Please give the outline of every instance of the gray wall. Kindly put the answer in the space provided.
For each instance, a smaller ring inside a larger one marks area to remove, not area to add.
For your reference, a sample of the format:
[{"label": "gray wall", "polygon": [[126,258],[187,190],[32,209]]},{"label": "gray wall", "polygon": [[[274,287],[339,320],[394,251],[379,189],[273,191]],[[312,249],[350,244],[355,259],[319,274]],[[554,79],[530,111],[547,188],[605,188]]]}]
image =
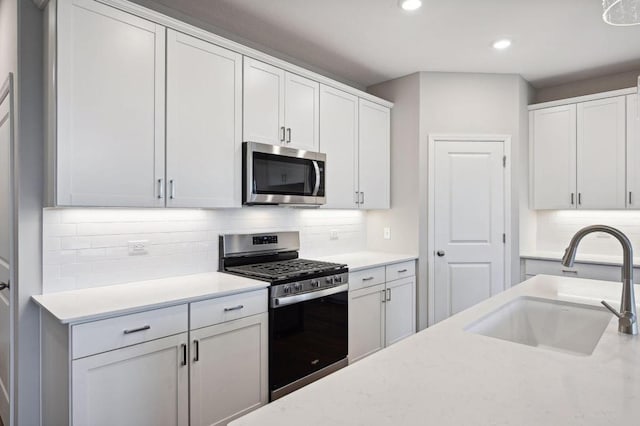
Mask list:
[{"label": "gray wall", "polygon": [[[528,117],[527,106],[533,93],[529,84],[518,75],[424,72],[385,82],[369,88],[370,92],[395,102],[392,117],[392,201],[390,210],[368,213],[368,248],[396,252],[415,252],[416,248],[419,254],[419,265],[417,295],[418,328],[422,329],[433,322],[432,310],[428,309],[427,259],[428,139],[429,134],[506,134],[511,136],[512,190],[512,230],[508,233],[512,242],[512,284],[519,282],[520,230],[535,228],[535,217],[528,209]],[[385,226],[391,227],[391,240],[383,240],[382,231]]]},{"label": "gray wall", "polygon": [[535,103],[539,103],[601,92],[626,88],[637,86],[637,80],[640,75],[640,70],[626,72],[608,75],[600,77],[581,80],[551,87],[546,87],[537,89],[535,95]]}]

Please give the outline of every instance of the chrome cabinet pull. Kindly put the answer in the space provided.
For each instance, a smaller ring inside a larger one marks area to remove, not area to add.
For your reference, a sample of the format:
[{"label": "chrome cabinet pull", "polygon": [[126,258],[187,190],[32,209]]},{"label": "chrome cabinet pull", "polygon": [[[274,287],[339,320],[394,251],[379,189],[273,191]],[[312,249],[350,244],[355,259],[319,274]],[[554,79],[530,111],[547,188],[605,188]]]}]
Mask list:
[{"label": "chrome cabinet pull", "polygon": [[292,139],[292,132],[291,128],[287,128],[287,138],[286,142],[289,143],[291,143]]},{"label": "chrome cabinet pull", "polygon": [[281,135],[280,140],[281,142],[285,142],[285,127],[283,126],[282,125],[280,129],[281,131]]},{"label": "chrome cabinet pull", "polygon": [[160,178],[158,180],[158,193],[157,198],[160,199],[164,198],[164,189],[163,180],[164,179]]},{"label": "chrome cabinet pull", "polygon": [[357,190],[354,194],[354,200],[355,204],[359,204],[359,193]]},{"label": "chrome cabinet pull", "polygon": [[175,197],[175,183],[173,179],[172,178],[169,182],[170,184],[170,199],[174,199]]},{"label": "chrome cabinet pull", "polygon": [[386,299],[389,303],[391,300],[391,290],[390,288],[386,290],[387,292],[387,299]]},{"label": "chrome cabinet pull", "polygon": [[199,340],[194,340],[194,356],[193,361],[195,362],[199,361]]},{"label": "chrome cabinet pull", "polygon": [[561,270],[563,273],[567,273],[578,274],[578,271],[577,270],[573,270],[563,269]]},{"label": "chrome cabinet pull", "polygon": [[239,305],[232,307],[228,308],[224,308],[224,312],[235,311],[235,310],[239,310],[244,308],[244,305]]},{"label": "chrome cabinet pull", "polygon": [[122,332],[126,335],[134,333],[143,331],[148,330],[151,328],[150,325],[146,325],[141,327],[133,329],[127,329]]},{"label": "chrome cabinet pull", "polygon": [[384,289],[381,290],[382,297],[382,301],[380,302],[385,303],[386,303],[386,290]]},{"label": "chrome cabinet pull", "polygon": [[368,276],[370,277],[366,277],[362,278],[362,281],[369,281],[374,279],[374,277],[372,276]]},{"label": "chrome cabinet pull", "polygon": [[398,270],[397,273],[404,273],[408,271],[407,269],[401,269],[403,270]]},{"label": "chrome cabinet pull", "polygon": [[581,205],[581,193],[578,193],[578,205]]},{"label": "chrome cabinet pull", "polygon": [[360,204],[364,204],[365,200],[364,196],[364,192],[360,192],[360,197],[359,202]]},{"label": "chrome cabinet pull", "polygon": [[633,192],[629,191],[628,200],[629,205],[633,204],[632,203],[632,193]]},{"label": "chrome cabinet pull", "polygon": [[186,366],[187,364],[187,345],[183,343],[181,345],[182,353],[182,357],[181,366]]},{"label": "chrome cabinet pull", "polygon": [[570,199],[570,204],[573,205],[574,205],[574,194],[572,191]]}]

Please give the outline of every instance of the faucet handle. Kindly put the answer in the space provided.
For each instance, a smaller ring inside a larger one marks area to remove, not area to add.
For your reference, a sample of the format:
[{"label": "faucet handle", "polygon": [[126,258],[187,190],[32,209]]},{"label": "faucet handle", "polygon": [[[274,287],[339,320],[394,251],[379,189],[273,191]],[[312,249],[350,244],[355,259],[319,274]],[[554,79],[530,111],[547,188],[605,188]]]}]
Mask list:
[{"label": "faucet handle", "polygon": [[602,299],[601,304],[617,317],[620,319],[624,319],[624,315],[618,311],[608,303]]}]

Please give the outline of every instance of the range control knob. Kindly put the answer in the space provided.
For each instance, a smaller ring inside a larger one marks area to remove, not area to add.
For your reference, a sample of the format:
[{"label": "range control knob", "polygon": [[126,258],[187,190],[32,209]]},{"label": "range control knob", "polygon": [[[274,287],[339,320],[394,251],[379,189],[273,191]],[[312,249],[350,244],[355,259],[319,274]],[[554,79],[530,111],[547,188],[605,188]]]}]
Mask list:
[{"label": "range control knob", "polygon": [[334,280],[334,277],[326,277],[325,280],[325,282],[329,285],[333,284]]},{"label": "range control knob", "polygon": [[283,293],[286,294],[290,294],[291,292],[291,287],[287,285],[283,287]]},{"label": "range control knob", "polygon": [[302,290],[302,284],[300,283],[294,283],[294,285],[293,286],[295,291],[297,292]]},{"label": "range control knob", "polygon": [[320,287],[320,283],[319,280],[312,280],[311,283],[310,282],[312,288],[318,288]]},{"label": "range control knob", "polygon": [[334,282],[337,283],[342,283],[343,279],[341,276],[335,276],[334,278]]}]

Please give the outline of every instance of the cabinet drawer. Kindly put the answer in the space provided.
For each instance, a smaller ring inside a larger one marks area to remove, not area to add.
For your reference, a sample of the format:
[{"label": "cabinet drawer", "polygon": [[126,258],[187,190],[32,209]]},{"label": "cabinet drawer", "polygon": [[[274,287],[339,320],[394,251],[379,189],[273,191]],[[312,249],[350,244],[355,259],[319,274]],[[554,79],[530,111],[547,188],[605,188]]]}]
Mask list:
[{"label": "cabinet drawer", "polygon": [[98,353],[136,344],[188,331],[188,311],[187,304],[176,306],[106,319],[72,326],[72,358],[75,359]]},{"label": "cabinet drawer", "polygon": [[349,273],[349,290],[355,290],[383,283],[385,282],[385,266],[367,269]]},{"label": "cabinet drawer", "polygon": [[407,277],[415,276],[415,260],[399,263],[386,266],[386,281],[391,281]]},{"label": "cabinet drawer", "polygon": [[190,312],[191,318],[191,329],[196,329],[265,312],[267,311],[267,289],[263,289],[255,291],[248,292],[192,303]]}]

